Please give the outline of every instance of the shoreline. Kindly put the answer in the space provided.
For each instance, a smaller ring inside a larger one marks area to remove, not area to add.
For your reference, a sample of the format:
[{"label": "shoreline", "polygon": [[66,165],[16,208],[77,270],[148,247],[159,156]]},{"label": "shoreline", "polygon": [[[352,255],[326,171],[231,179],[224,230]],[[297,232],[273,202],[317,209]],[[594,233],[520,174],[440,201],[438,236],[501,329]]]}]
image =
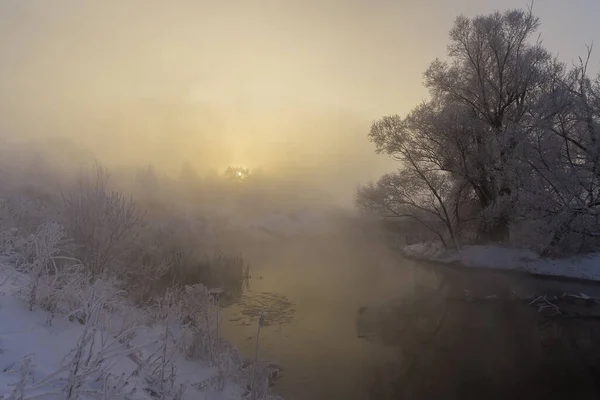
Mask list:
[{"label": "shoreline", "polygon": [[[434,268],[448,268],[456,270],[469,270],[475,273],[496,273],[524,277],[529,277],[547,281],[555,281],[577,283],[600,286],[600,254],[595,253],[587,256],[582,256],[559,259],[550,259],[537,256],[533,259],[519,259],[515,253],[513,260],[507,260],[515,267],[509,267],[491,263],[482,262],[478,263],[472,259],[465,262],[461,258],[464,254],[465,249],[475,249],[484,252],[490,250],[494,252],[500,251],[518,253],[529,250],[514,248],[484,245],[478,246],[466,246],[458,250],[438,250],[436,254],[427,254],[423,252],[414,251],[415,247],[429,246],[433,243],[419,243],[397,248],[398,253],[410,260],[425,263]],[[584,265],[589,269],[589,264],[597,265],[596,277],[585,275],[585,271],[576,271],[580,275],[564,273],[564,266],[568,265],[573,268]]]}]

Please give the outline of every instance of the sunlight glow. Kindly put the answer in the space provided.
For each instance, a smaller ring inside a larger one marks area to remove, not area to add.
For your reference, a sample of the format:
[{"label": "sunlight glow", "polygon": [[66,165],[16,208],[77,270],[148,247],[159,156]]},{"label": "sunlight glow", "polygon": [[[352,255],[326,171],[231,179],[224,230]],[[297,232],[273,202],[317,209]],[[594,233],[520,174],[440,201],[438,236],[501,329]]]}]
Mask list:
[{"label": "sunlight glow", "polygon": [[[456,14],[489,12],[500,6],[489,0],[462,0],[462,6],[439,0],[435,8],[406,0],[369,2],[333,0],[320,1],[266,0],[257,8],[255,2],[213,2],[206,0],[176,2],[152,1],[112,2],[75,2],[66,0],[21,2],[0,0],[0,47],[4,52],[0,72],[1,136],[12,132],[53,143],[63,140],[83,149],[110,167],[150,164],[169,176],[178,175],[183,161],[187,161],[200,172],[226,167],[240,160],[282,176],[313,181],[343,201],[353,197],[356,183],[376,178],[396,167],[390,159],[376,155],[366,136],[374,119],[382,115],[407,113],[418,100],[428,96],[420,77],[431,61],[445,54],[448,34]],[[580,32],[581,38],[572,37],[576,27],[550,29],[567,25],[555,15],[578,12],[567,3],[536,8],[544,21],[549,21],[543,35],[568,63],[584,50],[578,43],[593,43],[597,31]],[[593,28],[594,10],[567,19]],[[506,0],[501,7],[522,7],[527,1]],[[423,22],[439,19],[438,23],[423,30]]]}]

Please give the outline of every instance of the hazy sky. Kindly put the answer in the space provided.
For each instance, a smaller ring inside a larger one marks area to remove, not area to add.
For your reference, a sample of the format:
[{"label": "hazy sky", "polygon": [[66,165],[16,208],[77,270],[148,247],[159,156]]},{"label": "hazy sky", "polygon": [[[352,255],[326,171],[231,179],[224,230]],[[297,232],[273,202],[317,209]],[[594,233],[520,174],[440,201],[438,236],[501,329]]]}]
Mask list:
[{"label": "hazy sky", "polygon": [[[176,171],[185,158],[197,166],[222,168],[233,163],[272,170],[295,169],[315,170],[325,183],[337,179],[346,190],[351,190],[357,181],[373,178],[390,167],[387,159],[375,157],[366,136],[372,120],[386,114],[407,112],[427,95],[422,86],[422,72],[435,57],[444,57],[449,29],[458,14],[474,15],[512,7],[527,7],[529,1],[453,0],[213,0],[0,0],[0,127],[5,135],[19,134],[47,138],[58,135],[75,138],[109,162],[149,162]],[[542,20],[541,30],[546,46],[569,63],[585,51],[584,44],[595,42],[600,46],[600,30],[596,29],[600,11],[599,0],[536,0],[533,10]],[[598,55],[593,60],[593,69],[598,71]]]}]

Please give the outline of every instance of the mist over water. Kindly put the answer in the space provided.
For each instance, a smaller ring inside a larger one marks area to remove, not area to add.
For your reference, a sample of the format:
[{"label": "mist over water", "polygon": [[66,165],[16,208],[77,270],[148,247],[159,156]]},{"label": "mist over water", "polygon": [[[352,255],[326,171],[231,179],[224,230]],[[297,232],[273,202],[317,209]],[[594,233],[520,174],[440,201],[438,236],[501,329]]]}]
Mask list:
[{"label": "mist over water", "polygon": [[[457,14],[489,12],[499,5],[492,1],[468,0],[452,3],[440,0],[419,4],[413,1],[192,1],[0,0],[0,198],[32,199],[40,221],[54,220],[64,194],[98,162],[111,170],[111,188],[132,197],[146,214],[148,225],[168,226],[160,241],[191,252],[240,254],[250,266],[250,287],[223,310],[223,334],[250,358],[254,352],[258,315],[265,310],[267,324],[261,332],[259,357],[282,365],[284,372],[274,388],[289,400],[396,398],[399,369],[394,366],[401,361],[398,327],[412,326],[390,311],[392,345],[361,339],[357,321],[363,309],[385,309],[423,288],[433,291],[443,278],[392,251],[388,234],[354,210],[356,187],[398,167],[390,158],[376,155],[366,136],[373,120],[389,114],[403,114],[426,97],[421,75],[431,60],[445,53],[447,32]],[[539,4],[546,42],[568,62],[581,53],[572,43],[589,43],[597,32],[578,30],[580,26],[596,27],[597,3],[589,0],[583,13],[565,3]],[[489,328],[510,325],[513,314],[460,310],[449,333],[460,332],[473,315],[482,315]],[[468,286],[481,288],[483,295],[511,292],[515,285],[511,278],[498,290],[495,277],[469,279]],[[538,336],[536,315],[525,314],[522,332]],[[226,172],[230,166],[243,168],[249,175],[233,179]],[[523,290],[523,296],[547,289],[529,281]],[[438,377],[458,382],[459,377],[440,366]],[[447,292],[432,297],[445,307]],[[463,290],[468,279],[461,277],[453,288]],[[513,0],[502,7],[525,6],[529,3]],[[511,354],[515,340],[498,351]],[[507,356],[506,365],[518,365],[517,357]],[[373,325],[385,325],[380,317]]]},{"label": "mist over water", "polygon": [[254,252],[246,252],[253,266],[253,279],[241,302],[224,310],[224,334],[239,345],[242,351],[251,356],[255,345],[257,324],[256,311],[265,310],[267,326],[261,330],[260,354],[264,359],[276,362],[284,368],[283,377],[276,382],[275,390],[290,399],[329,399],[334,398],[365,399],[375,383],[377,370],[398,357],[397,350],[358,338],[357,317],[360,307],[378,307],[408,294],[413,284],[412,264],[407,261],[399,265],[399,259],[383,246],[348,231],[344,234],[340,223],[338,235],[327,234],[319,238],[300,238],[282,242]]}]

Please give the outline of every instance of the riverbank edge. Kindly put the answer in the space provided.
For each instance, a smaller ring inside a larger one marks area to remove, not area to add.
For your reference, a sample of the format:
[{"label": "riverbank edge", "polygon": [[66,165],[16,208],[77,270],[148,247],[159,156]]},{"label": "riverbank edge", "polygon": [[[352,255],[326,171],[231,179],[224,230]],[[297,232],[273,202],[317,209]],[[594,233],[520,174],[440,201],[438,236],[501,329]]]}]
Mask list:
[{"label": "riverbank edge", "polygon": [[[405,258],[425,263],[432,267],[439,268],[448,268],[462,270],[470,270],[476,273],[493,271],[501,274],[517,276],[533,277],[538,279],[567,282],[580,283],[600,286],[600,253],[596,253],[560,259],[542,258],[530,250],[490,245],[483,245],[465,246],[458,250],[445,250],[440,244],[428,242],[396,247],[398,252]],[[508,262],[514,265],[494,265],[494,263],[478,262],[474,260],[463,261],[470,249],[476,249],[482,252],[490,251],[490,257],[499,252],[513,253]],[[585,271],[572,271],[579,266],[589,270],[592,269],[596,276],[585,275]],[[526,253],[533,258],[519,259],[518,253]],[[568,270],[565,266],[569,266]]]}]

